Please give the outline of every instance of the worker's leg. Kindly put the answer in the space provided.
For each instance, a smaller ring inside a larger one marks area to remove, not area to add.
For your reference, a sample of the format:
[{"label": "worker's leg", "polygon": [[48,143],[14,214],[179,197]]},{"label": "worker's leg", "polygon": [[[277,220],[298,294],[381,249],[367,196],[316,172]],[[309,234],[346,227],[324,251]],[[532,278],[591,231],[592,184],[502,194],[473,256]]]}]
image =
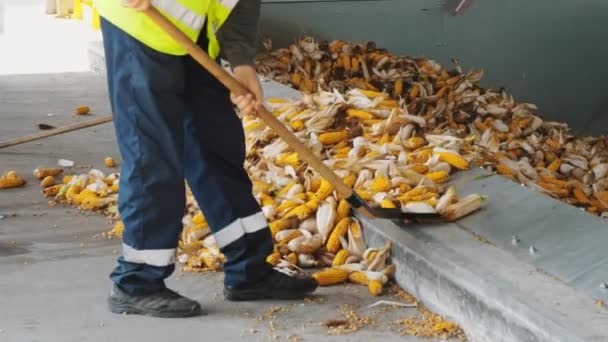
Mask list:
[{"label": "worker's leg", "polygon": [[[236,116],[229,98],[229,92],[201,66],[190,58],[186,59],[186,96],[188,109],[185,119],[185,176],[202,211],[213,232],[217,245],[225,255],[227,260],[224,266],[227,297],[231,299],[293,298],[310,292],[316,288],[316,283],[310,279],[300,279],[290,278],[274,270],[265,260],[272,251],[272,240],[266,219],[252,193],[252,184],[244,168],[245,150],[245,139],[241,120]],[[204,48],[206,43],[199,41],[199,45]]]},{"label": "worker's leg", "polygon": [[184,161],[186,178],[201,209],[214,234],[217,245],[227,258],[224,268],[226,284],[238,284],[249,281],[256,281],[267,275],[271,268],[264,260],[272,251],[272,241],[266,220],[252,193],[252,184],[244,168],[245,146],[242,124],[232,108],[228,93],[210,74],[201,71],[202,67],[194,65],[196,76],[188,79],[187,90],[190,110],[185,117],[186,128]]},{"label": "worker's leg", "polygon": [[[108,83],[116,135],[123,161],[119,189],[119,212],[125,227],[123,235],[123,253],[110,276],[118,288],[114,290],[110,298],[110,309],[138,313],[181,316],[180,310],[192,311],[198,303],[179,300],[165,288],[164,280],[174,271],[175,254],[185,203],[185,191],[182,160],[183,144],[183,104],[181,98],[184,88],[184,58],[166,55],[148,48],[105,20],[102,25],[108,77]],[[131,296],[146,300],[133,301]],[[188,308],[179,307],[185,302]]]}]

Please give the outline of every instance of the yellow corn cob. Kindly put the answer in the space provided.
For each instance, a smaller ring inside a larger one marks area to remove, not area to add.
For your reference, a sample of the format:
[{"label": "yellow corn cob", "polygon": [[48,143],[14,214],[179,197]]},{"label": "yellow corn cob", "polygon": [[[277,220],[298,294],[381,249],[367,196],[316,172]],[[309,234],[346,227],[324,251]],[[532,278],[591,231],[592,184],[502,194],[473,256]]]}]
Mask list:
[{"label": "yellow corn cob", "polygon": [[291,127],[296,131],[302,130],[305,126],[305,125],[303,120],[298,120],[291,123]]},{"label": "yellow corn cob", "polygon": [[349,134],[346,130],[342,130],[340,131],[336,131],[321,133],[318,138],[320,143],[324,145],[331,145],[336,144],[340,142],[349,138]]},{"label": "yellow corn cob", "polygon": [[372,113],[366,111],[350,108],[346,110],[346,114],[348,117],[361,119],[362,120],[369,120],[374,118],[373,114],[370,114]]},{"label": "yellow corn cob", "polygon": [[326,246],[327,251],[331,253],[335,253],[339,250],[341,246],[340,237],[343,237],[347,233],[350,222],[350,217],[345,218],[341,219],[332,231],[327,241]]},{"label": "yellow corn cob", "polygon": [[315,193],[315,197],[320,201],[326,199],[334,190],[334,189],[333,185],[326,180],[322,178],[321,183],[319,188]]},{"label": "yellow corn cob", "polygon": [[90,210],[103,208],[104,207],[108,205],[109,203],[108,199],[98,197],[94,196],[86,196],[82,201],[80,206],[82,209],[86,209]]},{"label": "yellow corn cob", "polygon": [[51,186],[55,184],[55,178],[52,176],[47,176],[42,180],[40,184],[42,188],[45,188]]},{"label": "yellow corn cob", "polygon": [[68,188],[66,193],[65,196],[68,201],[73,201],[74,197],[78,195],[82,190],[82,188],[80,185],[74,184]]},{"label": "yellow corn cob", "polygon": [[385,177],[382,173],[379,173],[378,175],[370,185],[370,189],[375,192],[387,192],[391,187],[390,180]]},{"label": "yellow corn cob", "polygon": [[276,195],[278,197],[285,197],[287,194],[290,188],[297,183],[297,180],[295,179],[291,181],[280,190]]},{"label": "yellow corn cob", "polygon": [[287,231],[283,231],[286,232],[289,234],[289,235],[281,237],[282,238],[276,238],[279,235],[283,235],[283,232],[279,232],[280,234],[275,235],[275,238],[278,242],[285,243],[287,243],[292,240],[303,235],[301,231],[299,230],[294,230],[294,231],[290,233]]},{"label": "yellow corn cob", "polygon": [[426,177],[434,182],[438,184],[442,184],[448,181],[449,177],[449,174],[445,171],[438,171],[434,172],[426,173],[425,177]]},{"label": "yellow corn cob", "polygon": [[344,70],[348,72],[351,71],[351,60],[349,56],[348,55],[344,55],[342,58],[342,62],[343,64]]},{"label": "yellow corn cob", "polygon": [[5,176],[5,177],[0,178],[0,189],[5,189],[14,188],[22,186],[26,184],[26,181],[16,176],[12,177],[14,176],[9,177]]},{"label": "yellow corn cob", "polygon": [[67,175],[63,177],[62,182],[65,184],[69,183],[73,177],[73,175]]},{"label": "yellow corn cob", "polygon": [[273,198],[268,195],[264,193],[263,192],[260,196],[261,198],[261,202],[262,206],[274,205],[275,203]]},{"label": "yellow corn cob", "polygon": [[350,255],[349,251],[346,249],[341,249],[335,256],[332,262],[332,266],[337,266],[345,264],[345,263],[347,259]]},{"label": "yellow corn cob", "polygon": [[380,102],[378,106],[380,108],[387,109],[391,109],[399,107],[399,105],[398,101],[394,100],[384,100]]},{"label": "yellow corn cob", "polygon": [[292,252],[287,255],[287,259],[290,263],[295,264],[297,264],[298,260],[298,256],[297,253],[293,252]]},{"label": "yellow corn cob", "polygon": [[113,183],[110,189],[112,193],[117,193],[119,189],[119,182],[114,182],[116,183]]},{"label": "yellow corn cob", "polygon": [[349,203],[344,199],[341,199],[337,207],[336,212],[336,222],[339,222],[344,218],[348,217],[350,214],[351,207]]},{"label": "yellow corn cob", "polygon": [[561,160],[559,159],[554,159],[547,167],[547,169],[554,172],[558,172],[556,171],[559,170],[559,169],[561,165]]},{"label": "yellow corn cob", "polygon": [[440,160],[444,161],[448,163],[452,166],[462,170],[465,170],[469,168],[469,162],[461,156],[457,154],[448,152],[434,152],[440,156]]},{"label": "yellow corn cob", "polygon": [[368,287],[369,292],[374,296],[378,296],[378,295],[382,294],[383,290],[383,283],[379,280],[374,279],[369,282]]},{"label": "yellow corn cob", "polygon": [[252,181],[254,192],[268,193],[271,188],[271,185],[267,183],[260,181],[254,180]]},{"label": "yellow corn cob", "polygon": [[107,157],[104,159],[104,163],[106,167],[115,167],[116,165],[116,164],[113,158],[109,157]]},{"label": "yellow corn cob", "polygon": [[361,271],[357,271],[349,274],[348,278],[351,282],[362,285],[368,285],[370,281],[365,273]]},{"label": "yellow corn cob", "polygon": [[34,171],[34,176],[39,179],[41,180],[47,177],[48,176],[56,176],[62,173],[63,171],[62,169],[58,168],[36,168]]},{"label": "yellow corn cob", "polygon": [[266,262],[272,265],[273,266],[275,266],[280,262],[281,258],[281,254],[278,252],[273,252],[266,258]]},{"label": "yellow corn cob", "polygon": [[197,214],[192,217],[192,223],[196,226],[207,226],[207,222],[202,213],[203,212],[198,212]]},{"label": "yellow corn cob", "polygon": [[251,122],[246,124],[244,128],[244,131],[247,133],[263,128],[263,123],[259,121],[253,121]]},{"label": "yellow corn cob", "polygon": [[356,57],[352,57],[351,62],[352,71],[355,73],[358,73],[360,70],[360,66],[359,59]]},{"label": "yellow corn cob", "polygon": [[378,252],[379,251],[373,250],[375,251],[371,251],[366,257],[366,260],[368,264],[372,264],[371,263],[375,258]]},{"label": "yellow corn cob", "polygon": [[395,97],[399,97],[402,94],[403,90],[403,80],[401,79],[399,79],[395,81],[394,86],[394,95]]},{"label": "yellow corn cob", "polygon": [[292,153],[284,153],[278,156],[276,160],[276,164],[280,166],[283,166],[290,165],[296,168],[299,164],[298,154],[295,152]]},{"label": "yellow corn cob", "polygon": [[344,183],[350,187],[354,186],[354,185],[356,181],[357,177],[356,175],[351,173],[343,179]]},{"label": "yellow corn cob", "polygon": [[357,189],[356,192],[359,196],[362,199],[367,201],[373,199],[374,193],[371,191],[366,190],[362,189]]},{"label": "yellow corn cob", "polygon": [[307,190],[313,192],[314,192],[318,191],[320,187],[322,182],[321,178],[320,178],[316,177],[318,178],[313,178],[310,183],[310,189]]},{"label": "yellow corn cob", "polygon": [[386,93],[374,91],[368,90],[359,89],[360,92],[370,98],[375,98],[381,96],[385,96],[386,98],[387,94]]},{"label": "yellow corn cob", "polygon": [[58,194],[60,189],[65,185],[59,184],[58,185],[54,185],[46,188],[42,190],[43,195],[46,197],[54,196]]},{"label": "yellow corn cob", "polygon": [[318,206],[318,201],[314,199],[307,202],[292,209],[285,214],[285,218],[288,218],[294,216],[298,217],[298,219],[302,220],[307,218],[308,217],[315,211]]},{"label": "yellow corn cob", "polygon": [[333,268],[329,268],[315,273],[312,276],[318,283],[321,286],[325,286],[337,284],[342,283],[348,279],[349,273],[342,269]]},{"label": "yellow corn cob", "polygon": [[269,227],[271,231],[271,235],[274,237],[278,232],[287,228],[291,226],[291,222],[288,220],[284,218],[269,222]]},{"label": "yellow corn cob", "polygon": [[424,138],[420,137],[412,137],[408,139],[407,139],[405,143],[404,142],[404,147],[409,148],[407,149],[415,150],[425,145],[426,144],[426,140]]},{"label": "yellow corn cob", "polygon": [[385,132],[379,141],[380,146],[381,145],[386,144],[391,141],[391,138],[389,134]]},{"label": "yellow corn cob", "polygon": [[385,199],[386,200],[382,200],[380,206],[383,208],[397,208],[397,207],[391,200]]},{"label": "yellow corn cob", "polygon": [[300,74],[298,73],[293,73],[291,76],[291,81],[294,86],[299,87],[302,81],[302,78]]}]

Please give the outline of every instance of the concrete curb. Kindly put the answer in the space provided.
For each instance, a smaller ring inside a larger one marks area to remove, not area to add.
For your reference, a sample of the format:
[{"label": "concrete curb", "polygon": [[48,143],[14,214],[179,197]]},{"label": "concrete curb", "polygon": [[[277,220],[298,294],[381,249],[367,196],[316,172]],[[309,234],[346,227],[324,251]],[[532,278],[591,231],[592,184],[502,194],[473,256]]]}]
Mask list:
[{"label": "concrete curb", "polygon": [[[489,244],[481,242],[472,234],[455,224],[447,224],[419,227],[403,227],[386,220],[360,218],[369,246],[379,246],[389,239],[392,243],[392,261],[397,267],[396,282],[431,309],[455,321],[463,327],[470,340],[487,342],[510,341],[549,341],[553,342],[608,341],[608,322],[605,312],[600,314],[591,299],[529,265],[514,258],[511,254]],[[545,296],[537,295],[539,291],[545,292]]]}]

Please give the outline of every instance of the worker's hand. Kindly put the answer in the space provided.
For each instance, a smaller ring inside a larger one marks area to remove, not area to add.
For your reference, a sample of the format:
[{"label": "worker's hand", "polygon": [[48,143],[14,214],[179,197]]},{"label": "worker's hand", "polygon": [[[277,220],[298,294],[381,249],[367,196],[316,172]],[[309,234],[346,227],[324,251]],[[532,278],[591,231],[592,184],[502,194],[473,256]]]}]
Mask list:
[{"label": "worker's hand", "polygon": [[123,7],[127,7],[135,9],[139,11],[143,11],[148,9],[151,5],[151,1],[149,0],[122,0]]},{"label": "worker's hand", "polygon": [[236,79],[249,90],[250,94],[243,96],[237,96],[233,94],[230,95],[232,101],[238,108],[242,115],[247,116],[253,115],[263,106],[263,91],[255,70],[251,65],[242,65],[234,68],[233,72]]}]

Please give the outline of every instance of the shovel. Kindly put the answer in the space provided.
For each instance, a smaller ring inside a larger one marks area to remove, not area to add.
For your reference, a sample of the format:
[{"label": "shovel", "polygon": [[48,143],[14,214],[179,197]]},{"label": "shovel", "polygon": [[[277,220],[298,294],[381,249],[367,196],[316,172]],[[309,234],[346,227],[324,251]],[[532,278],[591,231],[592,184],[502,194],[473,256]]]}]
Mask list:
[{"label": "shovel", "polygon": [[[397,220],[402,219],[415,221],[420,220],[438,218],[438,213],[411,213],[403,212],[397,208],[372,208],[362,199],[332,170],[327,166],[304,145],[273,115],[263,107],[257,111],[257,115],[282,139],[297,152],[299,157],[307,162],[326,180],[333,185],[335,190],[341,194],[352,206],[368,217],[384,218]],[[235,95],[248,95],[248,90],[237,80],[212,59],[194,42],[177,28],[154,7],[150,7],[142,12],[146,15],[187,51],[191,56]]]}]

